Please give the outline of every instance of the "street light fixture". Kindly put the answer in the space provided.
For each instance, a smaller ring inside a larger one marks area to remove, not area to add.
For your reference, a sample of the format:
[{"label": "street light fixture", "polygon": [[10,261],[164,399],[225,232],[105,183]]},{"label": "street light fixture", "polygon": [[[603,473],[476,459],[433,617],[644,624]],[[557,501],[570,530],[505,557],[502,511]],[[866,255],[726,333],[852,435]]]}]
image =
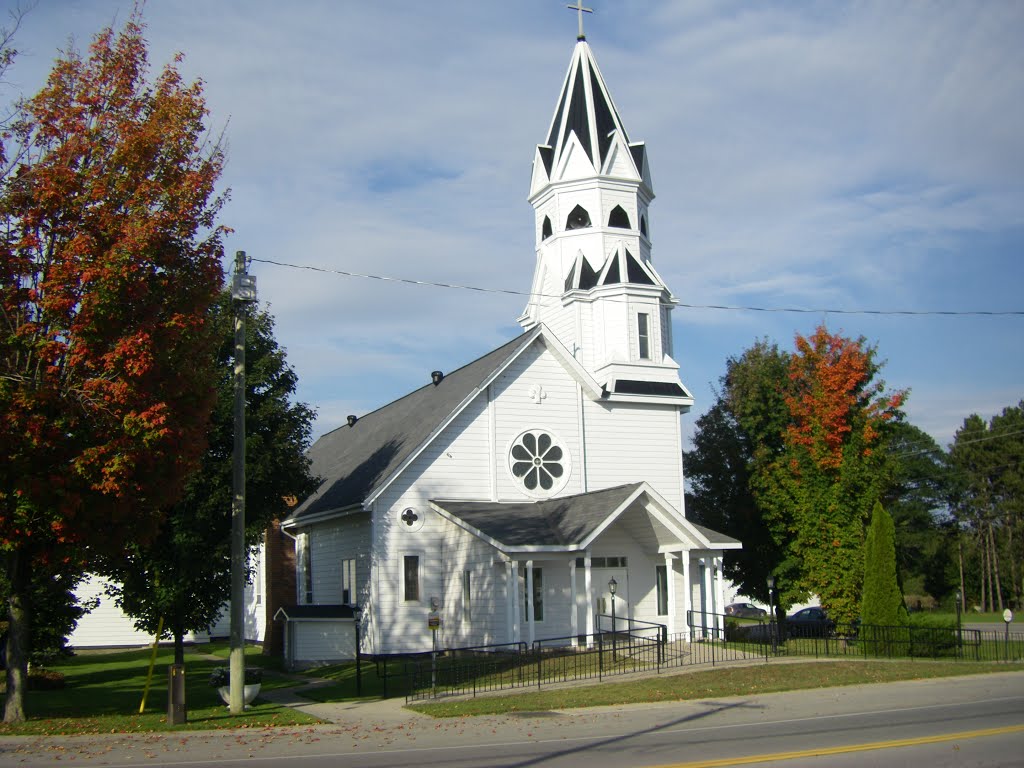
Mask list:
[{"label": "street light fixture", "polygon": [[774,592],[776,584],[774,575],[769,574],[767,577],[767,584],[769,592],[770,615],[769,626],[769,630],[773,655],[776,651],[775,611],[774,598]]}]

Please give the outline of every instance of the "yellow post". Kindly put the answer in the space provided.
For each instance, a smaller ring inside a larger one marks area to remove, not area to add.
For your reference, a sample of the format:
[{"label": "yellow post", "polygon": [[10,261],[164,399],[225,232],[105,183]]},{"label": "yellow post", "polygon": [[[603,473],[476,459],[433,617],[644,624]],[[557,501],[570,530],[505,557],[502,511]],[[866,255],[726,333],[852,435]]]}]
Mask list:
[{"label": "yellow post", "polygon": [[155,637],[145,686],[141,703],[140,702],[139,714],[143,714],[151,683],[158,648],[159,640],[162,634],[163,616],[158,621],[158,630]]}]

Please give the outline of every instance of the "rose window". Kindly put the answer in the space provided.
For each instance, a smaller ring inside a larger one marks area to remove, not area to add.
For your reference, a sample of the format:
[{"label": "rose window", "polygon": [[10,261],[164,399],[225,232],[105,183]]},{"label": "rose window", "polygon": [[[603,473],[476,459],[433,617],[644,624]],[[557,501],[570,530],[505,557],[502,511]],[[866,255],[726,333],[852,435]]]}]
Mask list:
[{"label": "rose window", "polygon": [[556,491],[562,487],[568,474],[568,455],[549,433],[542,431],[528,431],[519,436],[512,446],[510,454],[510,467],[512,475],[519,481],[527,492],[540,495]]}]

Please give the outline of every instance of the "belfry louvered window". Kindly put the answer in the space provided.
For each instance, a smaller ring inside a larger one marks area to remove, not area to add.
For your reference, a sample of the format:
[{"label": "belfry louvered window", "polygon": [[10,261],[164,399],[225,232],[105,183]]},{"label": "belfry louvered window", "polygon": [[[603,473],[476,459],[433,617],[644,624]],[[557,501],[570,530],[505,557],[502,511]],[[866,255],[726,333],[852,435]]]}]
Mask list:
[{"label": "belfry louvered window", "polygon": [[592,227],[590,214],[581,205],[576,205],[567,218],[566,225],[566,230],[573,230]]},{"label": "belfry louvered window", "polygon": [[616,205],[612,210],[609,216],[608,227],[627,229],[631,228],[628,214],[621,206]]}]

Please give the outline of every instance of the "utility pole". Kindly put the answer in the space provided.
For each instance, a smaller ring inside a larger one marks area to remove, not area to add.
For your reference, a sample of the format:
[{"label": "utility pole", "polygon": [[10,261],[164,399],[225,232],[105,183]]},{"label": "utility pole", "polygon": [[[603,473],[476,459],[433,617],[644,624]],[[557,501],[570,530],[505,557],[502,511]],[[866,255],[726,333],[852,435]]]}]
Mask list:
[{"label": "utility pole", "polygon": [[246,408],[245,367],[245,322],[248,305],[256,301],[256,278],[247,274],[247,262],[245,251],[236,251],[235,270],[232,285],[232,294],[234,314],[234,420],[232,520],[231,537],[231,596],[230,605],[229,710],[232,715],[241,715],[244,709],[243,697],[245,674],[244,594],[246,567],[245,526],[245,416]]}]

